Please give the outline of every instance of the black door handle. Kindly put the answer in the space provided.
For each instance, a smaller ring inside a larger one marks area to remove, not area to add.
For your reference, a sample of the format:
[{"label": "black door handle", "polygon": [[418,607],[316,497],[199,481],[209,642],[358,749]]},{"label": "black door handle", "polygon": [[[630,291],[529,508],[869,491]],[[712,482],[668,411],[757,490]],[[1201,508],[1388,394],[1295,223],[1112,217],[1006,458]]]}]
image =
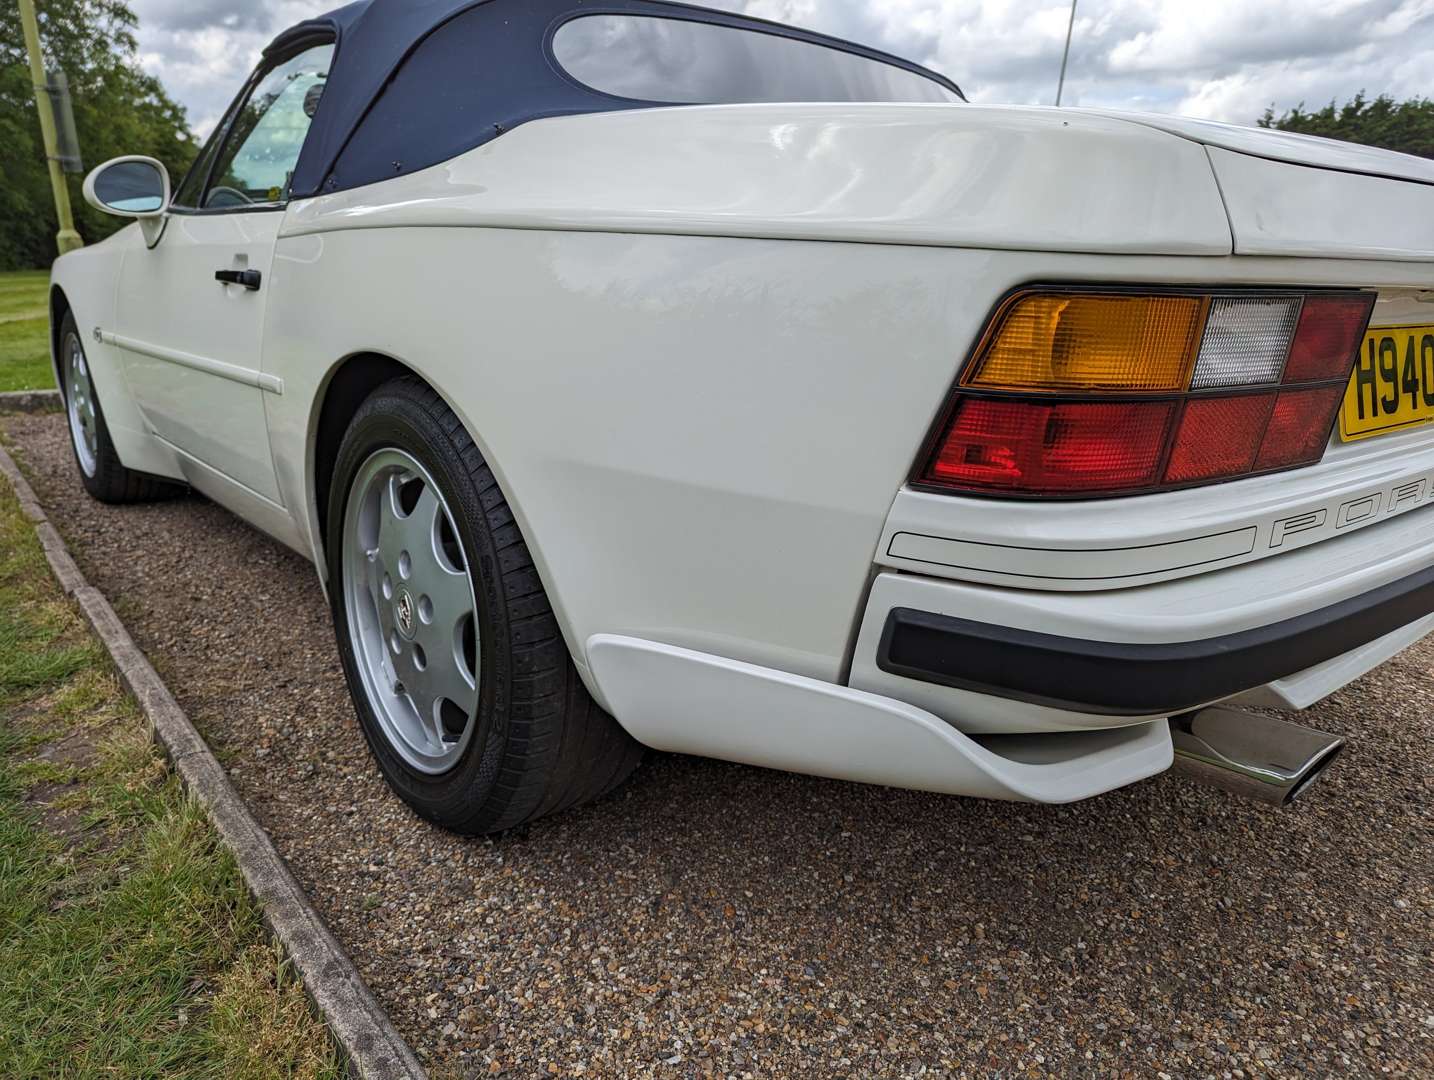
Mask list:
[{"label": "black door handle", "polygon": [[261,272],[257,270],[248,269],[244,270],[219,270],[214,273],[215,280],[222,283],[239,285],[247,290],[256,291],[260,289],[262,277]]}]

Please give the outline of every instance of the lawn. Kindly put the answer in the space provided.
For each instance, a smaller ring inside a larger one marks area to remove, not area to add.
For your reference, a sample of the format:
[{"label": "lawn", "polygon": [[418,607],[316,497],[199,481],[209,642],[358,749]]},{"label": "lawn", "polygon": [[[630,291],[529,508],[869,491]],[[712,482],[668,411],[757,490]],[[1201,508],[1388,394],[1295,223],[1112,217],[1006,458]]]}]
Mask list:
[{"label": "lawn", "polygon": [[48,275],[45,271],[0,272],[0,391],[51,388],[55,385],[48,352],[48,320],[46,302]]},{"label": "lawn", "polygon": [[197,804],[186,795],[149,740],[142,714],[122,691],[102,650],[52,580],[31,527],[25,522],[8,487],[0,482],[0,989],[0,1077],[335,1079],[342,1074],[333,1046],[266,930],[232,860]]}]

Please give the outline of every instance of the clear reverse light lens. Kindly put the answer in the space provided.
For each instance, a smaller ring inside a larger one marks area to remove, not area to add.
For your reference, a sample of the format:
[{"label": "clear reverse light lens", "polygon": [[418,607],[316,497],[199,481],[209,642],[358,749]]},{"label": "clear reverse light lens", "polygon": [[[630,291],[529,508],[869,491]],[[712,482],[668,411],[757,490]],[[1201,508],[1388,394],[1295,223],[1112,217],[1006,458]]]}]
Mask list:
[{"label": "clear reverse light lens", "polygon": [[1299,316],[1301,297],[1226,297],[1213,300],[1191,385],[1191,390],[1278,382]]}]

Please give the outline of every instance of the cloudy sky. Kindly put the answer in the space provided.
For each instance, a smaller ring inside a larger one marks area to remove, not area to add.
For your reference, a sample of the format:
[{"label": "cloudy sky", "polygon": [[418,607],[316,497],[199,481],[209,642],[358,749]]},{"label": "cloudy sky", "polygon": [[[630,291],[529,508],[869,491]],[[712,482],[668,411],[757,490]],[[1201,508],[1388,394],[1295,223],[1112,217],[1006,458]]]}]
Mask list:
[{"label": "cloudy sky", "polygon": [[[1249,124],[1271,104],[1278,110],[1303,102],[1315,107],[1363,89],[1402,98],[1428,95],[1434,87],[1434,0],[1079,0],[1065,102],[1176,113]],[[927,64],[957,80],[972,101],[987,103],[1051,103],[1070,9],[1066,0],[705,0],[711,6],[740,9],[877,46]],[[208,132],[267,42],[279,30],[307,16],[337,6],[341,0],[131,0],[139,18],[142,61],[188,109],[191,124],[200,135]]]}]

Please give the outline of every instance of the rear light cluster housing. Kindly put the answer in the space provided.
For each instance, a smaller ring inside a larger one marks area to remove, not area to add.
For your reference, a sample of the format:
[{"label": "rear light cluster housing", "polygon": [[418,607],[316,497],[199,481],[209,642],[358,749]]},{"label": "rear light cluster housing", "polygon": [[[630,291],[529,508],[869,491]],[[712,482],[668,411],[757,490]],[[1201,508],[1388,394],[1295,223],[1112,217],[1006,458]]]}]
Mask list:
[{"label": "rear light cluster housing", "polygon": [[918,487],[969,494],[1078,498],[1131,494],[1206,484],[1313,464],[1323,456],[1376,296],[1368,291],[1204,290],[1141,291],[1100,288],[1027,288],[1001,302],[961,377],[913,481]]}]

